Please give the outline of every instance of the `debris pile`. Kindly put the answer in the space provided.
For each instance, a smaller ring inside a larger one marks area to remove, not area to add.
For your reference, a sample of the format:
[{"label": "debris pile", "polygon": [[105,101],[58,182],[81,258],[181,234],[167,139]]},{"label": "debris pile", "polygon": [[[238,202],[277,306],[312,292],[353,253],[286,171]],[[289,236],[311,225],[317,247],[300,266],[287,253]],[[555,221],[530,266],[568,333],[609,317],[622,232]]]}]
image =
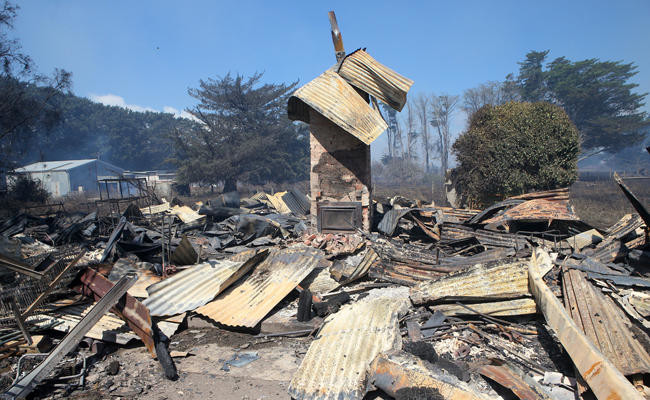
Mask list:
[{"label": "debris pile", "polygon": [[[21,215],[0,221],[1,321],[4,398],[21,398],[36,390],[36,397],[47,398],[63,383],[64,390],[102,390],[88,387],[83,378],[116,348],[139,341],[159,363],[158,374],[174,381],[179,375],[168,346],[192,321],[254,337],[301,337],[309,349],[301,356],[287,391],[294,399],[361,398],[374,389],[394,398],[471,398],[572,399],[590,392],[598,398],[647,398],[650,367],[650,275],[647,222],[641,202],[638,215],[627,215],[604,232],[580,221],[569,204],[568,190],[554,190],[510,198],[480,211],[421,205],[401,199],[374,204],[380,219],[375,233],[327,234],[317,232],[307,219],[309,199],[296,191],[273,196],[261,193],[241,200],[236,192],[223,195],[213,201],[187,206],[175,201],[141,209],[130,207],[122,215],[58,214],[43,216]],[[256,351],[236,352],[230,360],[223,360],[224,371],[261,360]]]}]

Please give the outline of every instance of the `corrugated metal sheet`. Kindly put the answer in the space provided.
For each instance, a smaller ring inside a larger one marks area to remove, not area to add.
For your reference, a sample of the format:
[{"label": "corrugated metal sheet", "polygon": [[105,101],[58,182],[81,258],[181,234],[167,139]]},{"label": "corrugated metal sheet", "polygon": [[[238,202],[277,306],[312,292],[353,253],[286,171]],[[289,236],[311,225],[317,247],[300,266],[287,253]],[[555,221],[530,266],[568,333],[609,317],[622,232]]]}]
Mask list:
[{"label": "corrugated metal sheet", "polygon": [[640,315],[650,320],[650,302],[650,294],[643,292],[631,290],[626,290],[621,293],[626,297],[629,302]]},{"label": "corrugated metal sheet", "polygon": [[511,261],[506,263],[491,264],[478,264],[465,270],[450,274],[431,281],[422,282],[412,288],[410,293],[411,299],[415,304],[420,304],[443,300],[447,298],[459,298],[486,297],[508,299],[529,295],[527,261]]},{"label": "corrugated metal sheet", "polygon": [[533,199],[514,206],[504,211],[498,215],[481,222],[481,223],[488,224],[508,221],[513,220],[540,221],[553,220],[564,220],[575,221],[579,219],[570,205],[568,200],[555,201],[551,201],[544,199]]},{"label": "corrugated metal sheet", "polygon": [[382,219],[378,225],[378,230],[384,234],[388,236],[393,236],[394,233],[400,219],[410,212],[415,209],[407,208],[393,208],[385,213]]},{"label": "corrugated metal sheet", "polygon": [[[106,313],[84,336],[95,339],[120,344],[125,344],[132,340],[139,340],[138,335],[131,330],[125,321],[121,319],[112,313]],[[62,308],[48,315],[38,315],[30,317],[27,320],[37,326],[47,326],[54,322],[58,324],[51,328],[57,331],[66,333],[76,326],[83,317],[91,310],[95,303],[91,304],[79,304]],[[163,320],[158,322],[158,326],[163,332],[168,337],[174,334],[182,322],[183,318],[172,317],[168,320]]]},{"label": "corrugated metal sheet", "polygon": [[266,200],[266,198],[267,194],[263,192],[258,192],[251,196],[250,199],[255,200],[261,201],[262,200]]},{"label": "corrugated metal sheet", "polygon": [[[534,314],[537,312],[535,300],[531,298],[522,298],[513,300],[493,302],[478,303],[469,305],[472,309],[484,314],[495,316],[513,316]],[[448,316],[471,315],[476,314],[461,306],[456,304],[442,304],[429,307],[432,311],[440,311]]]},{"label": "corrugated metal sheet", "polygon": [[184,223],[190,223],[206,217],[203,215],[199,215],[197,211],[194,210],[187,206],[174,206],[171,210],[172,214],[176,215]]},{"label": "corrugated metal sheet", "polygon": [[567,311],[578,327],[602,353],[609,360],[625,375],[650,373],[650,356],[645,348],[636,338],[642,335],[647,336],[644,342],[648,342],[647,335],[638,329],[633,330],[629,320],[611,298],[605,295],[588,282],[584,272],[571,269],[563,272],[563,297]]},{"label": "corrugated metal sheet", "polygon": [[484,365],[478,369],[480,374],[489,378],[500,384],[504,387],[509,389],[521,400],[553,400],[537,381],[514,366],[501,361],[497,361],[490,364]]},{"label": "corrugated metal sheet", "polygon": [[518,249],[523,249],[529,245],[527,238],[521,235],[509,233],[503,233],[479,229],[475,229],[461,224],[449,223],[443,223],[441,229],[441,241],[445,241],[475,237],[480,243],[487,246],[504,247],[510,247]]},{"label": "corrugated metal sheet", "polygon": [[365,298],[342,307],[339,312],[328,317],[318,335],[312,343],[294,376],[289,387],[289,395],[298,400],[307,399],[313,400],[322,399],[362,399],[366,391],[366,372],[370,364],[378,354],[392,349],[401,345],[401,338],[398,325],[398,319],[408,308],[407,291],[403,288],[397,289],[378,289],[370,291]]},{"label": "corrugated metal sheet", "polygon": [[522,204],[526,200],[516,199],[509,199],[493,204],[479,212],[473,217],[466,222],[469,224],[474,224],[481,223],[484,219],[489,218],[497,213],[502,210],[517,205]]},{"label": "corrugated metal sheet", "polygon": [[479,392],[474,386],[461,381],[453,375],[417,357],[405,352],[389,352],[391,353],[378,355],[371,364],[369,372],[371,383],[394,398],[401,399],[437,399],[460,400],[490,400],[494,398]]},{"label": "corrugated metal sheet", "polygon": [[41,172],[60,171],[64,171],[79,167],[96,161],[96,159],[83,159],[81,160],[51,161],[33,163],[23,167],[15,169],[15,172],[21,173],[24,172]]},{"label": "corrugated metal sheet", "polygon": [[396,110],[400,112],[406,103],[406,97],[407,93],[414,82],[378,62],[363,49],[359,49],[347,55],[344,59],[339,68],[338,72],[347,82],[380,100]]},{"label": "corrugated metal sheet", "polygon": [[165,202],[159,205],[154,205],[141,208],[140,207],[140,212],[145,215],[161,213],[170,210],[170,204],[169,202]]},{"label": "corrugated metal sheet", "polygon": [[207,303],[251,269],[255,263],[250,260],[246,262],[242,261],[221,260],[206,262],[187,269],[151,286],[147,290],[150,296],[142,303],[149,308],[152,316],[172,315],[192,310]]},{"label": "corrugated metal sheet", "polygon": [[272,249],[267,258],[256,267],[252,274],[227,290],[211,302],[195,310],[196,312],[224,325],[246,327],[254,327],[288,294],[313,270],[323,256],[320,251],[303,245],[282,249]]},{"label": "corrugated metal sheet", "polygon": [[542,198],[551,201],[563,201],[569,199],[569,188],[559,188],[561,189],[548,190],[546,191],[532,192],[521,195],[509,197],[508,199],[518,199],[525,200],[540,199]]},{"label": "corrugated metal sheet", "polygon": [[192,265],[197,263],[199,257],[196,251],[187,237],[184,235],[181,240],[180,244],[176,248],[171,255],[170,261],[175,265]]},{"label": "corrugated metal sheet", "polygon": [[149,269],[153,264],[144,262],[132,263],[129,259],[123,258],[119,258],[114,264],[107,279],[114,283],[120,280],[120,278],[128,273],[135,273],[139,277],[135,284],[128,289],[127,293],[135,297],[145,298],[149,296],[146,290],[148,287],[162,280],[162,278]]},{"label": "corrugated metal sheet", "polygon": [[386,123],[378,112],[370,107],[368,103],[356,92],[354,88],[336,73],[330,69],[297,90],[290,98],[288,102],[288,117],[292,120],[299,120],[309,123],[309,106],[341,128],[366,144],[370,145],[387,127]]},{"label": "corrugated metal sheet", "polygon": [[[127,323],[110,312],[103,316],[90,330],[85,336],[95,339],[121,344],[125,344],[134,339],[139,339],[137,335],[128,328]],[[93,305],[80,304],[63,308],[52,315],[38,315],[28,318],[29,322],[44,326],[54,321],[58,323],[53,329],[62,332],[68,332],[89,312]]]},{"label": "corrugated metal sheet", "polygon": [[272,195],[268,194],[266,196],[268,200],[278,213],[284,214],[292,212],[285,203],[282,197],[284,195],[288,192],[284,191],[282,192],[278,192]]},{"label": "corrugated metal sheet", "polygon": [[310,209],[310,205],[309,201],[304,194],[296,190],[290,190],[283,195],[282,199],[285,204],[291,211],[294,215],[299,216],[303,216],[309,213]]},{"label": "corrugated metal sheet", "polygon": [[607,239],[619,240],[644,225],[643,221],[639,215],[626,214],[614,225],[607,229],[606,233]]},{"label": "corrugated metal sheet", "polygon": [[467,209],[463,209],[447,207],[436,207],[423,209],[419,212],[421,216],[430,217],[434,216],[438,217],[439,216],[441,217],[441,221],[436,222],[451,222],[460,223],[464,222],[478,214],[480,210]]}]

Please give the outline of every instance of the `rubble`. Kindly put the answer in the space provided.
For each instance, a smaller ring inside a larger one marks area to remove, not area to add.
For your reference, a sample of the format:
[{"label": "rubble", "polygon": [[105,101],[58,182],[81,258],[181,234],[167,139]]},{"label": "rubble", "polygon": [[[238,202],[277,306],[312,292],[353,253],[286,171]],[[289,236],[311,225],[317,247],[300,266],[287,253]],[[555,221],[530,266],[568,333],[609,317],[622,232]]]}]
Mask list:
[{"label": "rubble", "polygon": [[[608,230],[600,231],[551,206],[539,206],[542,201],[569,207],[563,190],[512,198],[482,211],[434,207],[401,207],[405,199],[384,204],[384,228],[375,233],[318,233],[296,200],[285,214],[261,194],[245,199],[231,193],[205,205],[152,207],[150,212],[76,218],[56,217],[42,228],[43,217],[10,218],[1,223],[9,234],[3,237],[0,264],[5,270],[2,286],[3,334],[7,341],[0,350],[9,361],[26,352],[28,339],[44,349],[60,343],[56,332],[72,334],[121,278],[137,276],[109,314],[103,314],[82,333],[91,342],[81,342],[67,359],[47,365],[55,372],[81,355],[90,361],[82,373],[98,379],[93,371],[116,346],[131,346],[138,341],[160,362],[159,376],[176,379],[177,363],[198,353],[188,348],[168,352],[177,337],[199,321],[201,329],[230,329],[257,341],[290,336],[302,341],[305,351],[297,356],[288,390],[293,398],[361,398],[370,390],[380,390],[396,398],[500,398],[510,390],[520,398],[554,398],[591,391],[598,397],[636,398],[646,390],[644,378],[650,371],[649,272],[646,261],[647,227],[639,215],[628,215]],[[224,373],[264,362],[264,354],[245,346],[224,356],[220,363]],[[54,246],[41,242],[45,234],[56,235],[56,230],[71,231],[84,232]],[[235,210],[240,214],[209,213],[189,221],[184,217],[207,207]],[[125,366],[116,358],[106,368],[119,376]],[[556,227],[552,232],[530,230],[542,225]],[[47,396],[50,376],[37,396]],[[273,199],[300,197],[283,194]],[[175,207],[189,207],[180,215]],[[533,210],[530,219],[521,210]]]},{"label": "rubble", "polygon": [[[224,193],[198,203],[137,198],[126,207],[85,213],[58,211],[41,216],[22,214],[0,220],[0,384],[4,398],[57,398],[76,392],[81,397],[145,397],[160,389],[174,391],[178,397],[218,397],[224,381],[232,391],[251,381],[297,399],[362,399],[371,392],[399,399],[530,399],[571,398],[626,399],[649,398],[650,350],[650,253],[647,209],[617,175],[616,180],[638,214],[628,215],[605,231],[581,221],[570,205],[568,188],[528,193],[505,199],[482,210],[443,207],[397,196],[384,201],[372,199],[369,145],[387,128],[375,99],[399,111],[413,82],[375,60],[363,48],[346,55],[333,13],[331,18],[337,63],[288,98],[288,118],[310,123],[311,177],[309,197],[295,189],[243,197],[237,192]],[[212,385],[205,393],[191,386],[201,383]],[[25,355],[36,350],[49,353]]]}]

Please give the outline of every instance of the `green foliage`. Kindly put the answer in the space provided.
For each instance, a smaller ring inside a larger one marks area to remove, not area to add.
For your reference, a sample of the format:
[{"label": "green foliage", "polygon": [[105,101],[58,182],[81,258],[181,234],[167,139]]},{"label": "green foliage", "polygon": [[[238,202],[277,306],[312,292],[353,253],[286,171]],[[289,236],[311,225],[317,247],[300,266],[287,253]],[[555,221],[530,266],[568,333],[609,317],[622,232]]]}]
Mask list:
[{"label": "green foliage", "polygon": [[639,94],[632,91],[639,86],[628,81],[637,74],[637,67],[632,63],[624,63],[620,61],[601,61],[596,58],[573,62],[563,57],[558,58],[544,66],[548,50],[540,52],[534,51],[528,53],[525,60],[521,64],[517,82],[522,100],[527,101],[547,101],[560,106],[565,110],[580,132],[583,150],[596,150],[615,151],[640,142],[643,138],[645,129],[650,125],[650,120],[645,112],[641,111],[646,94]]},{"label": "green foliage", "polygon": [[[17,136],[10,142],[13,146],[12,160],[17,164],[22,165],[41,160],[57,160],[99,158],[123,168],[133,170],[147,170],[172,168],[168,160],[172,146],[168,132],[184,129],[191,129],[195,123],[187,119],[175,118],[172,114],[152,112],[138,112],[114,106],[108,106],[96,103],[88,99],[62,93],[53,99],[52,112],[57,111],[51,124],[42,123],[33,127],[30,134]],[[24,98],[41,98],[47,95],[51,88],[30,86],[23,83],[21,88],[27,92]]]},{"label": "green foliage", "polygon": [[0,169],[15,167],[14,161],[32,138],[34,131],[41,129],[47,130],[59,122],[60,113],[55,104],[59,95],[70,87],[71,79],[71,73],[57,69],[51,77],[39,74],[35,70],[31,58],[22,52],[19,40],[10,37],[8,33],[13,27],[13,22],[17,14],[18,6],[5,0],[0,2]]},{"label": "green foliage", "polygon": [[462,198],[474,206],[485,206],[497,200],[535,190],[546,190],[568,186],[577,179],[577,159],[580,149],[578,131],[565,112],[559,107],[545,102],[529,103],[520,103],[510,102],[503,105],[495,106],[488,105],[482,108],[472,116],[468,131],[460,135],[452,147],[459,166],[453,170],[453,179]]},{"label": "green foliage", "polygon": [[200,103],[188,111],[202,123],[189,130],[178,130],[174,137],[176,154],[172,161],[178,166],[177,179],[182,183],[198,182],[208,184],[225,183],[226,189],[233,189],[236,181],[258,184],[269,182],[290,182],[306,179],[308,168],[308,145],[309,137],[305,126],[291,123],[286,116],[286,106],[288,97],[297,84],[264,84],[260,82],[262,74],[258,73],[246,79],[239,75],[234,77],[229,74],[220,79],[201,80],[199,88],[189,90],[189,94]]}]

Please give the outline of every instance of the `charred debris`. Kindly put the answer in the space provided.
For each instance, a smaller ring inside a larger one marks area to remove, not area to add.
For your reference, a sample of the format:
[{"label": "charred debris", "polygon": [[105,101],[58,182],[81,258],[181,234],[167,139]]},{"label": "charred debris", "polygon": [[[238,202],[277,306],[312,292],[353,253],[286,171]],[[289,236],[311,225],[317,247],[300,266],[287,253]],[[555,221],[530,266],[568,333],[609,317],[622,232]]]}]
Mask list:
[{"label": "charred debris", "polygon": [[[361,399],[371,392],[398,399],[633,399],[650,398],[650,285],[648,211],[620,179],[619,185],[636,210],[605,231],[582,222],[571,207],[567,189],[530,193],[506,199],[483,210],[461,209],[422,204],[402,197],[372,201],[369,145],[385,128],[376,99],[400,111],[413,82],[377,62],[363,49],[346,55],[336,19],[330,14],[337,64],[295,92],[288,102],[288,117],[310,123],[311,179],[308,196],[296,190],[241,198],[238,192],[225,193],[205,203],[184,204],[177,199],[112,209],[107,213],[24,213],[0,221],[0,366],[3,398],[48,397],[54,388],[64,387],[67,393],[85,390],[87,370],[117,347],[141,343],[149,357],[157,359],[159,375],[174,381],[179,375],[168,344],[195,319],[213,328],[259,337],[302,337],[309,345],[287,389],[295,399]],[[224,370],[249,363],[265,363],[256,352],[240,352],[224,363]],[[115,375],[120,365],[111,363],[106,373]]]},{"label": "charred debris", "polygon": [[[377,229],[371,232],[318,233],[309,220],[307,196],[295,191],[275,196],[261,193],[241,200],[237,193],[228,193],[204,204],[183,205],[175,201],[141,209],[132,205],[121,215],[21,215],[1,221],[2,310],[1,353],[5,377],[4,398],[21,398],[38,387],[42,396],[54,384],[83,389],[85,371],[111,347],[139,341],[160,362],[159,374],[175,380],[177,373],[166,343],[194,317],[221,328],[258,335],[303,337],[311,343],[288,389],[293,398],[362,398],[372,389],[397,398],[487,399],[492,398],[573,398],[591,393],[598,398],[647,398],[650,367],[650,276],[647,226],[640,214],[628,215],[604,232],[579,221],[569,202],[567,189],[512,197],[481,211],[418,204],[399,197],[374,205]],[[260,333],[263,322],[271,317],[282,323]]]}]

